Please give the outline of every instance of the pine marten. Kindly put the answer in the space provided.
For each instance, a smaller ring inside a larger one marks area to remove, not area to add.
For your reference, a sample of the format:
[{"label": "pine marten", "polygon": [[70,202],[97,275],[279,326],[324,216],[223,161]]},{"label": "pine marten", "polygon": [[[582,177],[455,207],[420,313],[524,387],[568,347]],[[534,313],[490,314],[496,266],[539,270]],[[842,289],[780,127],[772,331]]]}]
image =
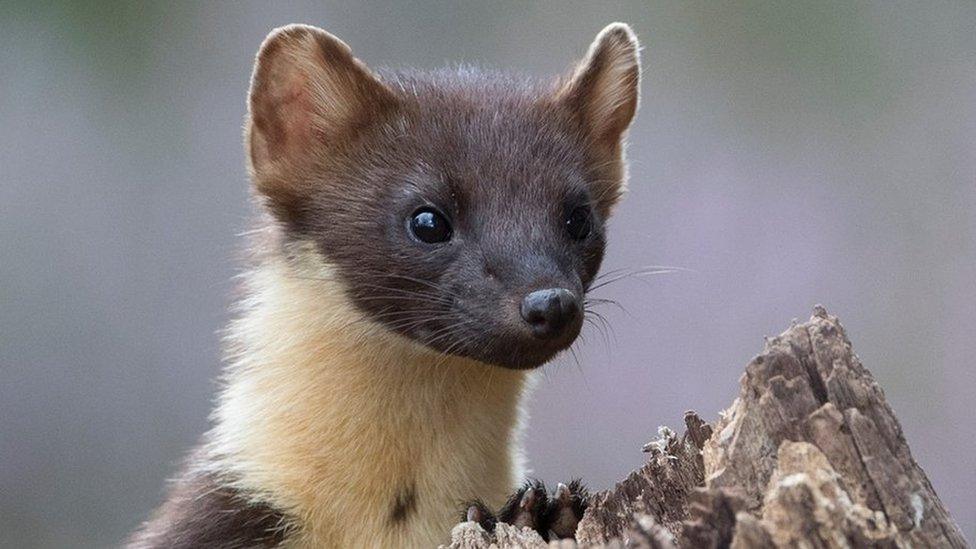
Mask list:
[{"label": "pine marten", "polygon": [[586,500],[581,484],[560,485],[551,497],[538,481],[518,487],[524,469],[519,440],[523,422],[522,404],[537,368],[574,343],[585,317],[584,299],[604,256],[607,220],[625,188],[624,137],[638,106],[639,46],[629,26],[615,22],[599,33],[582,62],[569,74],[550,83],[466,67],[431,71],[371,71],[337,38],[313,26],[293,25],[274,30],[259,48],[251,81],[245,136],[249,172],[260,214],[236,315],[226,333],[226,365],[209,432],[189,458],[167,501],[129,541],[131,547],[432,547],[447,540],[451,526],[460,519],[477,520],[490,529],[497,519],[537,528],[544,537],[572,536]]}]

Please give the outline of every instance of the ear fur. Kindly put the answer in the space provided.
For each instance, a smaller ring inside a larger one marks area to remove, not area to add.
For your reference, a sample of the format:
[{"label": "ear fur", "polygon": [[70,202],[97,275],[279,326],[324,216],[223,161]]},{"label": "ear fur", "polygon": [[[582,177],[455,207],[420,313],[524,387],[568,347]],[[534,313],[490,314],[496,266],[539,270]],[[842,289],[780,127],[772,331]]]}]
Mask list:
[{"label": "ear fur", "polygon": [[584,127],[594,144],[611,148],[618,147],[637,110],[639,99],[640,65],[639,42],[631,29],[626,23],[612,23],[601,31],[590,46],[587,56],[578,66],[570,79],[558,91],[557,98],[581,117]]},{"label": "ear fur", "polygon": [[364,64],[352,56],[351,49],[341,40],[321,29],[305,25],[291,25],[276,29],[266,38],[257,55],[249,93],[246,144],[252,176],[258,190],[273,200],[294,193],[288,186],[296,184],[296,175],[309,168],[324,151],[339,146],[359,129],[395,106],[395,96]]}]

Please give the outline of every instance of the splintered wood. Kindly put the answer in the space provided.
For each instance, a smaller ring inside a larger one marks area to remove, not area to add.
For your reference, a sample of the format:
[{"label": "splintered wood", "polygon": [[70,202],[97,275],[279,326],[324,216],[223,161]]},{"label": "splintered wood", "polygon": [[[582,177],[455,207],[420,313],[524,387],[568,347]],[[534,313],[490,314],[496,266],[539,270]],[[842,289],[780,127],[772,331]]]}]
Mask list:
[{"label": "splintered wood", "polygon": [[645,446],[650,460],[610,490],[595,494],[573,540],[545,543],[537,533],[501,524],[492,535],[474,523],[461,523],[453,529],[451,548],[560,547],[721,548],[967,547],[966,542],[924,473],[912,457],[900,425],[873,376],[858,360],[840,322],[818,305],[808,323],[795,324],[779,336],[768,339],[763,352],[750,362],[740,380],[740,395],[711,427],[692,412],[686,413],[683,436],[662,427],[659,439]]}]

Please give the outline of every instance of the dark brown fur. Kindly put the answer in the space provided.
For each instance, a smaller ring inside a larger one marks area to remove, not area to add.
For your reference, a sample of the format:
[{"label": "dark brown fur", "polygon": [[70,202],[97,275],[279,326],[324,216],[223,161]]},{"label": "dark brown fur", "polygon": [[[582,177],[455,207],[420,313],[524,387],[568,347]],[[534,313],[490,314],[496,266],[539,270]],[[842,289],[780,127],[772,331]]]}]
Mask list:
[{"label": "dark brown fur", "polygon": [[390,523],[397,524],[403,523],[408,520],[410,516],[415,510],[417,503],[417,496],[416,491],[412,486],[405,489],[399,494],[394,502],[390,515]]},{"label": "dark brown fur", "polygon": [[289,531],[291,522],[288,517],[267,504],[249,500],[230,485],[226,477],[208,470],[206,459],[201,452],[197,458],[190,461],[185,471],[171,489],[165,504],[153,516],[127,543],[133,549],[256,548],[279,546]]}]

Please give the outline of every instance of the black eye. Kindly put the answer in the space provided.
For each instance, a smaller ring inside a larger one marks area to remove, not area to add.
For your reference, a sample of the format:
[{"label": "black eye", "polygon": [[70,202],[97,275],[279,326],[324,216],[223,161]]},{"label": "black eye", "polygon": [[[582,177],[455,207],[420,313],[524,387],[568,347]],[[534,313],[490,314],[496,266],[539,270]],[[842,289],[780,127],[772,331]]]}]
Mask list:
[{"label": "black eye", "polygon": [[452,233],[452,229],[449,223],[441,213],[429,207],[418,209],[409,220],[409,228],[414,237],[422,242],[431,244],[445,242],[451,238]]},{"label": "black eye", "polygon": [[575,240],[582,240],[589,236],[592,228],[590,208],[586,206],[581,206],[574,209],[569,215],[566,220],[566,228],[569,235]]}]

